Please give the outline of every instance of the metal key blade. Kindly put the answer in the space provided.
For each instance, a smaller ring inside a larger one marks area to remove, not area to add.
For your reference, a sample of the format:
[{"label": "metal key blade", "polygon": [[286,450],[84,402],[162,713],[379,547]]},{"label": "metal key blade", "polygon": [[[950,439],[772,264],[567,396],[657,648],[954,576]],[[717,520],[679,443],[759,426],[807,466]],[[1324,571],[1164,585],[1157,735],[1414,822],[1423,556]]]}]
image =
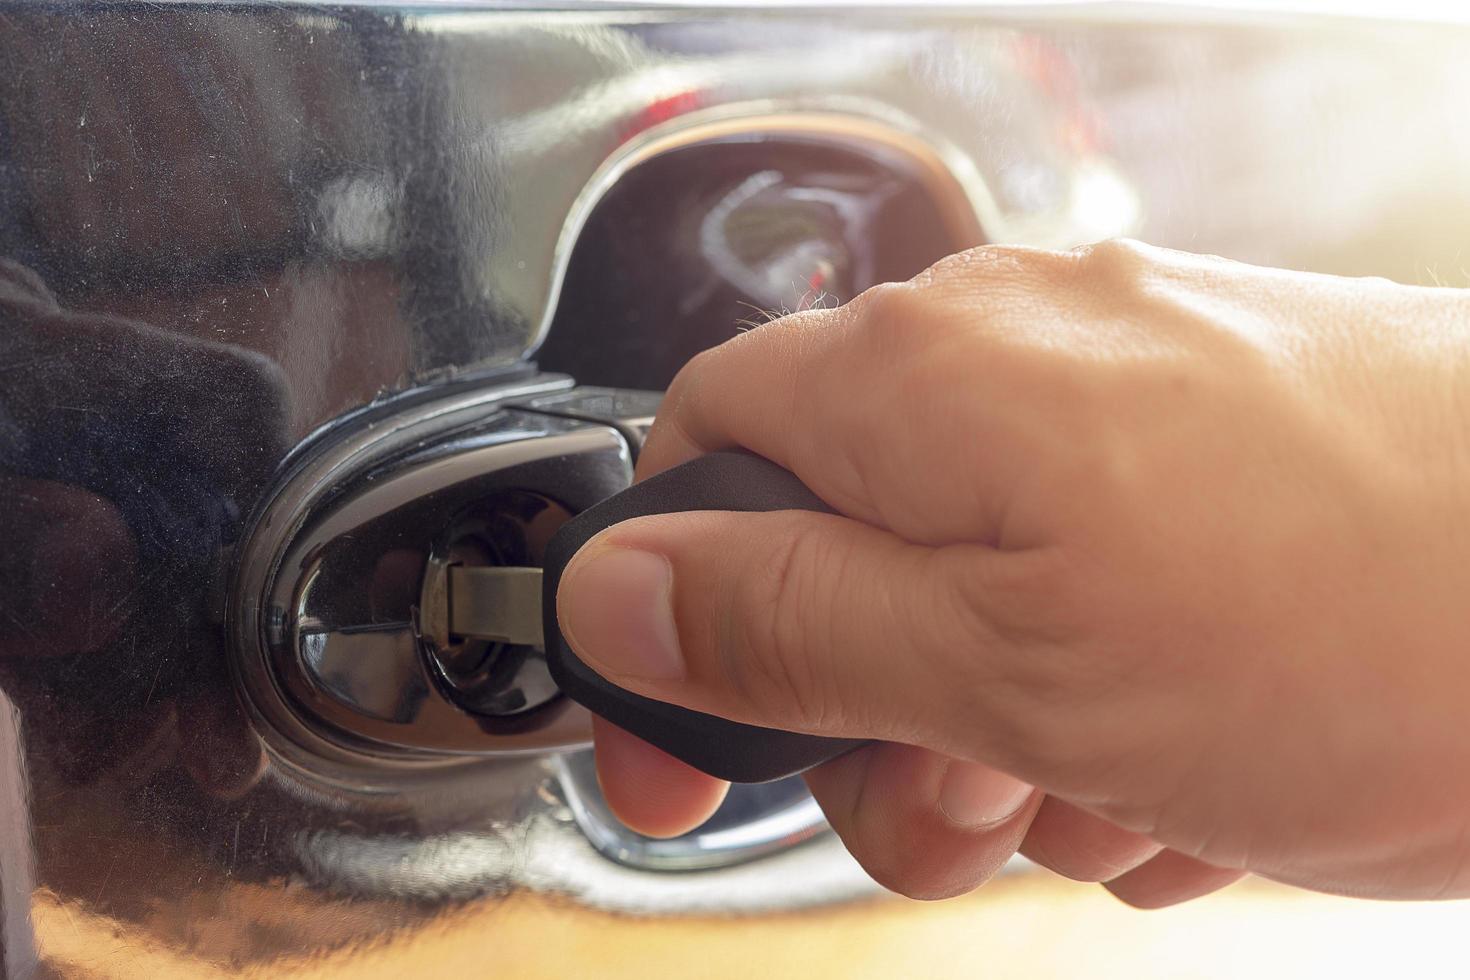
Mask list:
[{"label": "metal key blade", "polygon": [[452,634],[460,637],[491,640],[517,645],[543,647],[542,570],[538,568],[510,566],[456,566],[449,568],[449,629]]}]

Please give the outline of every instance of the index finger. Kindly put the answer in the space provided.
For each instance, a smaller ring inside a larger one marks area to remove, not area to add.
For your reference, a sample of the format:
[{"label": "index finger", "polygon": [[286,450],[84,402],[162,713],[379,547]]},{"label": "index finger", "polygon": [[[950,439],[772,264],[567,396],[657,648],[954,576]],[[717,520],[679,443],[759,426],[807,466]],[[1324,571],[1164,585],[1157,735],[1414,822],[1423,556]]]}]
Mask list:
[{"label": "index finger", "polygon": [[[931,543],[975,537],[968,510],[945,523],[937,514],[913,514],[910,476],[952,450],[961,440],[973,447],[1001,432],[975,428],[976,392],[991,383],[999,366],[981,354],[989,344],[1004,344],[1004,311],[1027,310],[1075,279],[1076,254],[1007,246],[985,246],[948,257],[907,282],[878,284],[837,309],[804,311],[772,321],[694,357],[674,379],[639,459],[638,477],[645,478],[707,452],[738,447],[753,451],[792,471],[843,515],[916,535]],[[993,453],[981,483],[989,495],[1005,484],[1004,454]],[[965,501],[976,496],[976,484],[959,481]]]},{"label": "index finger", "polygon": [[793,451],[791,422],[800,406],[803,386],[811,382],[812,367],[843,339],[842,325],[852,316],[846,307],[835,310],[814,310],[790,315],[755,328],[701,353],[686,364],[671,383],[638,460],[638,476],[643,479],[708,452],[738,447],[746,448],[791,469]]}]

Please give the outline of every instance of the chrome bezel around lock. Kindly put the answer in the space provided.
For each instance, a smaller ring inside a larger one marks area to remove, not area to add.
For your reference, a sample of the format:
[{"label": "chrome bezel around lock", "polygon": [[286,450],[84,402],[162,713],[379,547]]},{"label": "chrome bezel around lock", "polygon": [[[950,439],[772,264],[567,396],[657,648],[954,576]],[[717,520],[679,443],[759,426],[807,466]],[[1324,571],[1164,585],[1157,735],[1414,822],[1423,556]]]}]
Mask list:
[{"label": "chrome bezel around lock", "polygon": [[[354,417],[339,433],[325,431],[297,459],[256,519],[240,553],[227,614],[239,687],[268,740],[287,755],[400,768],[434,768],[489,756],[544,754],[589,744],[590,716],[563,697],[517,718],[493,719],[466,709],[444,685],[417,639],[416,610],[405,607],[363,617],[358,587],[374,548],[427,556],[448,521],[499,493],[539,493],[574,513],[623,488],[631,482],[631,453],[626,439],[611,426],[514,408],[510,402],[572,389],[570,378],[541,375],[404,398]],[[323,646],[335,642],[344,653],[323,668]]]}]

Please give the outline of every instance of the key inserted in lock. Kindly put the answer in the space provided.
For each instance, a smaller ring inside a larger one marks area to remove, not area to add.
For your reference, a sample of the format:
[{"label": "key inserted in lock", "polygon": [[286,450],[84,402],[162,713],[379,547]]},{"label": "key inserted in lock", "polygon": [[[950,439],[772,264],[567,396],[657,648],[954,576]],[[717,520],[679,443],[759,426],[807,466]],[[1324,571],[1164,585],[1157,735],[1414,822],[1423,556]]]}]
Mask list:
[{"label": "key inserted in lock", "polygon": [[622,491],[563,524],[546,547],[545,568],[448,566],[443,575],[443,595],[430,595],[430,583],[426,581],[425,602],[443,603],[443,627],[450,638],[488,640],[543,648],[550,673],[563,692],[609,720],[707,773],[737,782],[764,782],[800,772],[862,744],[856,740],[818,737],[743,724],[636,695],[609,682],[579,660],[563,638],[555,617],[556,592],[563,570],[581,545],[606,527],[634,517],[694,510],[759,511],[801,509],[829,512],[829,508],[789,472],[764,459],[744,453],[715,453],[697,459]]},{"label": "key inserted in lock", "polygon": [[560,693],[544,660],[540,614],[541,569],[521,562],[536,561],[552,531],[571,515],[548,498],[527,492],[511,492],[472,508],[454,520],[434,544],[424,572],[414,623],[429,667],[445,694],[462,708],[480,716],[499,719],[525,717],[556,700]]},{"label": "key inserted in lock", "polygon": [[539,647],[543,645],[541,602],[543,572],[538,568],[516,567],[476,567],[454,566],[448,569],[448,587],[449,629],[452,635]]}]

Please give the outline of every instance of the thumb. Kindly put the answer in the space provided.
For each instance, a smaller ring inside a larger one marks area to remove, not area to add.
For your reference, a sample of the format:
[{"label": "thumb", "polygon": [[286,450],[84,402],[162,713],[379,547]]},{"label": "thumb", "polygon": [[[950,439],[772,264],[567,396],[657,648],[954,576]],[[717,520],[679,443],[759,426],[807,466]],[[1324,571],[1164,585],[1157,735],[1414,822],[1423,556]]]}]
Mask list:
[{"label": "thumb", "polygon": [[607,529],[584,546],[565,571],[557,600],[562,632],[576,653],[599,674],[635,693],[743,722],[816,734],[901,741],[972,754],[974,718],[995,717],[983,679],[1012,657],[1004,632],[991,627],[984,598],[986,569],[1005,556],[978,545],[924,548],[852,519],[804,511],[756,513],[696,512],[637,518]]}]

